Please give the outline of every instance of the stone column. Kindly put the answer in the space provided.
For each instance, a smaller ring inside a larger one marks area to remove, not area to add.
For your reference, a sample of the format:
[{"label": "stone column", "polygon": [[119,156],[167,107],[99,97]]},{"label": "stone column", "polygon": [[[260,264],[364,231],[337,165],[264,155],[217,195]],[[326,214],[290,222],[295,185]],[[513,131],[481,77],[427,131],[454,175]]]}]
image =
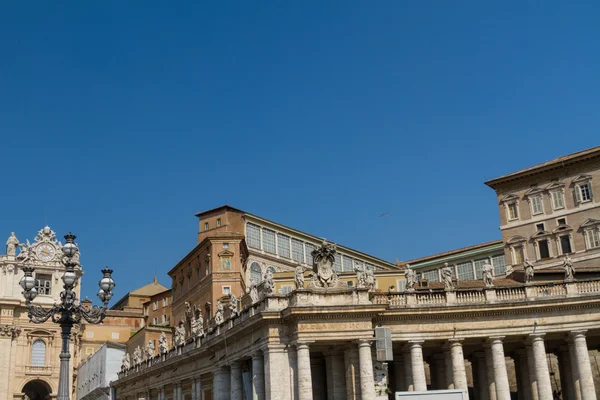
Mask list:
[{"label": "stone column", "polygon": [[465,365],[464,358],[461,341],[460,339],[450,339],[449,342],[450,349],[452,362],[452,368],[454,388],[464,390],[466,393],[466,397],[468,400],[468,386]]},{"label": "stone column", "polygon": [[264,370],[264,364],[262,352],[252,354],[252,392],[253,400],[265,400]]},{"label": "stone column", "polygon": [[580,392],[582,400],[596,400],[596,395],[593,376],[590,363],[588,349],[585,334],[588,331],[574,331],[570,333],[570,339],[574,345],[576,363],[577,375],[579,379]]},{"label": "stone column", "polygon": [[445,366],[445,385],[444,389],[454,389],[454,380],[452,364],[452,356],[451,351],[447,346],[444,350]]},{"label": "stone column", "polygon": [[299,400],[312,400],[312,383],[310,359],[309,343],[301,342],[296,343],[297,353],[297,362],[298,366],[297,373],[297,379],[299,388],[298,393]]},{"label": "stone column", "polygon": [[529,337],[532,345],[535,367],[535,374],[537,382],[538,392],[539,399],[552,399],[552,388],[545,349],[544,338],[545,334],[531,334]]},{"label": "stone column", "polygon": [[395,355],[393,363],[395,383],[395,391],[404,391],[406,386],[405,380],[404,361],[400,358],[401,356]]},{"label": "stone column", "polygon": [[488,394],[490,400],[497,400],[495,380],[495,376],[493,362],[492,350],[490,344],[487,342],[484,348],[485,350],[485,359],[487,376],[488,388]]},{"label": "stone column", "polygon": [[406,347],[403,356],[404,362],[405,384],[406,386],[402,390],[409,391],[415,391],[414,386],[412,368],[412,363],[411,358],[410,347]]},{"label": "stone column", "polygon": [[575,400],[582,400],[581,390],[579,377],[579,373],[577,367],[578,360],[577,362],[575,343],[571,340],[568,340],[568,346],[569,354],[571,369],[573,385],[575,393]]},{"label": "stone column", "polygon": [[349,348],[344,351],[345,376],[347,400],[359,400],[361,395],[360,388],[359,359],[357,345],[351,344]]},{"label": "stone column", "polygon": [[527,353],[526,349],[519,349],[516,351],[515,370],[516,374],[518,369],[518,388],[517,388],[519,399],[527,400],[532,399],[531,389],[531,385],[530,380]]},{"label": "stone column", "polygon": [[173,400],[180,400],[179,393],[180,395],[180,390],[179,390],[181,383],[179,382],[173,384]]},{"label": "stone column", "polygon": [[422,347],[423,341],[409,341],[411,360],[413,382],[415,391],[427,391],[427,386],[426,379],[423,356]]},{"label": "stone column", "polygon": [[265,396],[266,400],[287,399],[291,398],[291,392],[289,378],[289,374],[285,374],[284,371],[289,371],[290,367],[286,345],[280,344],[270,344],[263,349],[264,359],[264,368]]},{"label": "stone column", "polygon": [[242,400],[243,385],[242,380],[242,375],[241,364],[239,361],[235,361],[230,364],[230,400]]},{"label": "stone column", "polygon": [[229,369],[223,366],[221,367],[215,367],[213,374],[213,400],[229,400],[230,396],[230,378]]},{"label": "stone column", "polygon": [[528,381],[530,386],[531,400],[538,400],[539,398],[537,384],[537,379],[535,369],[535,360],[533,352],[533,348],[531,344],[526,345],[527,366],[528,372]]},{"label": "stone column", "polygon": [[344,361],[343,354],[338,351],[332,351],[325,354],[326,367],[327,389],[327,400],[346,400],[346,383],[344,371]]},{"label": "stone column", "polygon": [[373,368],[370,342],[366,340],[360,340],[358,344],[360,377],[361,397],[362,400],[375,400],[375,391],[373,375]]},{"label": "stone column", "polygon": [[504,337],[491,337],[489,340],[491,349],[494,373],[494,378],[496,389],[496,396],[497,400],[511,400],[510,394],[510,390],[506,366],[506,362],[503,347],[503,341]]},{"label": "stone column", "polygon": [[573,377],[572,366],[570,360],[568,347],[565,345],[559,347],[558,354],[560,380],[561,384],[561,390],[563,395],[563,399],[577,399],[577,397],[573,382]]},{"label": "stone column", "polygon": [[473,375],[474,379],[476,382],[476,387],[474,384],[474,391],[477,395],[476,397],[480,400],[490,400],[489,391],[489,386],[488,382],[486,361],[484,352],[477,352],[474,354]]}]

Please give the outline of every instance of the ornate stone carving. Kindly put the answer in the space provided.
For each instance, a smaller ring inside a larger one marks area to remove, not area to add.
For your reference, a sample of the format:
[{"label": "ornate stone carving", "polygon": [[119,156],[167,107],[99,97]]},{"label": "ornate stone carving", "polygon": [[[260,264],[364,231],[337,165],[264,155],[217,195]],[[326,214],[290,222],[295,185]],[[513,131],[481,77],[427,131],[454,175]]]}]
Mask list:
[{"label": "ornate stone carving", "polygon": [[564,278],[565,281],[573,281],[575,278],[575,270],[573,266],[572,260],[570,258],[567,254],[565,254],[563,260],[563,268],[565,273]]},{"label": "ornate stone carving", "polygon": [[133,364],[135,365],[139,365],[142,361],[142,351],[140,346],[138,345],[135,349],[133,355]]},{"label": "ornate stone carving", "polygon": [[410,269],[410,264],[406,264],[404,273],[405,273],[406,286],[406,290],[412,291],[413,290],[417,280],[417,276],[416,271],[414,271],[411,267]]},{"label": "ornate stone carving", "polygon": [[333,288],[337,287],[342,288],[346,286],[340,281],[337,274],[333,269],[333,265],[335,261],[336,248],[335,244],[331,244],[326,241],[323,241],[322,245],[311,252],[313,259],[313,269],[312,278],[309,287],[312,288]]},{"label": "ornate stone carving", "polygon": [[121,370],[124,371],[130,369],[131,365],[131,361],[129,353],[125,353],[124,357],[123,355]]},{"label": "ornate stone carving", "polygon": [[452,269],[446,261],[441,269],[442,281],[443,279],[445,291],[446,290],[450,291],[455,289],[454,284],[452,279],[454,274]]},{"label": "ornate stone carving", "polygon": [[238,311],[238,300],[236,296],[232,293],[231,292],[228,305],[231,315],[237,315]]},{"label": "ornate stone carving", "polygon": [[357,275],[357,288],[366,288],[370,290],[375,290],[376,281],[373,272],[373,270],[365,267],[358,267],[356,265],[354,269]]},{"label": "ornate stone carving", "polygon": [[526,258],[524,262],[525,283],[532,283],[534,278],[534,267],[532,263],[530,262],[528,258]]},{"label": "ornate stone carving", "polygon": [[184,304],[185,307],[184,318],[186,328],[186,332],[188,332],[191,336],[192,334],[192,327],[193,311],[191,306],[189,302],[186,301]]},{"label": "ornate stone carving", "polygon": [[304,276],[304,268],[300,265],[298,265],[295,269],[295,279],[294,281],[296,289],[304,289],[304,285],[305,281]]},{"label": "ornate stone carving", "polygon": [[194,313],[192,319],[191,328],[192,336],[196,342],[196,346],[199,347],[200,342],[199,340],[204,334],[204,322],[203,318],[201,314],[201,310],[194,305]]},{"label": "ornate stone carving", "polygon": [[146,360],[151,360],[155,355],[155,349],[154,342],[151,340],[149,340],[145,348],[145,354]]},{"label": "ornate stone carving", "polygon": [[273,276],[273,274],[270,269],[267,269],[265,274],[264,277],[264,291],[266,296],[273,294],[275,286]]},{"label": "ornate stone carving", "polygon": [[259,299],[256,283],[252,277],[250,280],[250,289],[249,293],[251,300],[252,304],[258,303]]},{"label": "ornate stone carving", "polygon": [[0,326],[0,336],[7,337],[11,337],[11,339],[15,339],[19,336],[21,332],[21,328],[16,326],[8,325],[4,325]]},{"label": "ornate stone carving", "polygon": [[485,260],[482,269],[482,277],[485,287],[492,287],[493,285],[493,268],[491,264],[490,264],[488,260]]},{"label": "ornate stone carving", "polygon": [[9,256],[16,256],[16,249],[19,243],[19,242],[14,232],[11,232],[11,234],[7,240],[6,245],[6,255]]},{"label": "ornate stone carving", "polygon": [[223,316],[224,310],[223,306],[220,300],[217,300],[216,310],[214,318],[216,326],[217,325],[223,324],[224,318]]},{"label": "ornate stone carving", "polygon": [[165,332],[162,332],[159,338],[158,342],[159,352],[162,359],[168,353],[168,349],[167,338]]}]

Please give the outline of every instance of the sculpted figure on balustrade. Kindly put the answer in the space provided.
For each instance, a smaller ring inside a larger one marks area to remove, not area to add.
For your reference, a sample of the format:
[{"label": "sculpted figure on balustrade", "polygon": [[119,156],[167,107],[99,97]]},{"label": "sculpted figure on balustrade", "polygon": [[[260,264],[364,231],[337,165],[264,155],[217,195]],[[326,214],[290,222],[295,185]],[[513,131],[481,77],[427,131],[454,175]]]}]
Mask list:
[{"label": "sculpted figure on balustrade", "polygon": [[223,306],[220,300],[218,300],[217,303],[216,310],[214,318],[216,326],[217,325],[223,324],[224,318],[223,316],[224,310]]},{"label": "sculpted figure on balustrade", "polygon": [[528,258],[526,258],[523,265],[524,267],[525,279],[525,283],[529,284],[533,282],[534,277],[534,273],[535,273],[533,264],[530,262]]},{"label": "sculpted figure on balustrade", "polygon": [[131,361],[129,353],[125,353],[124,357],[123,355],[121,370],[125,371],[131,368]]},{"label": "sculpted figure on balustrade", "polygon": [[250,290],[249,292],[252,304],[254,304],[258,302],[259,301],[259,297],[257,288],[255,280],[252,278],[250,278]]},{"label": "sculpted figure on balustrade", "polygon": [[167,338],[165,332],[162,332],[159,338],[159,353],[161,357],[162,362],[166,359],[166,354],[168,353],[168,349]]},{"label": "sculpted figure on balustrade", "polygon": [[446,262],[441,269],[442,281],[443,279],[445,290],[454,290],[454,284],[452,279],[454,275],[453,269],[451,268],[447,262]]},{"label": "sculpted figure on balustrade", "polygon": [[565,275],[564,276],[564,280],[567,281],[572,281],[576,278],[574,276],[575,274],[575,270],[573,266],[572,260],[570,258],[567,254],[565,254],[563,260],[563,267]]},{"label": "sculpted figure on balustrade", "polygon": [[294,282],[296,287],[296,289],[304,289],[304,285],[305,281],[304,276],[304,268],[300,265],[298,265],[295,269],[295,278]]},{"label": "sculpted figure on balustrade", "polygon": [[485,287],[492,287],[493,285],[493,268],[491,264],[486,259],[482,268],[482,277]]}]

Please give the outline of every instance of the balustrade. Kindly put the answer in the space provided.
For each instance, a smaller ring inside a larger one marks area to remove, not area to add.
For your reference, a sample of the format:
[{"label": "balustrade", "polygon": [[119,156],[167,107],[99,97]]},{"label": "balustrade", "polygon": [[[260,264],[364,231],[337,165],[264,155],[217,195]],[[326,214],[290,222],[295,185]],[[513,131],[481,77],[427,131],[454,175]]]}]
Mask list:
[{"label": "balustrade", "polygon": [[459,291],[456,293],[457,303],[483,303],[486,301],[484,293],[480,290],[465,290],[463,291]]}]

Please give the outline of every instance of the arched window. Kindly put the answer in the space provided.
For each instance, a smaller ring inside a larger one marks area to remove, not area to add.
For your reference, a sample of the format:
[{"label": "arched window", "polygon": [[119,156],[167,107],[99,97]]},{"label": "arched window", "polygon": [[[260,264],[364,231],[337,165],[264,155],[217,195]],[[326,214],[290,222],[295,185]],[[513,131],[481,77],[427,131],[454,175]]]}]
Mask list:
[{"label": "arched window", "polygon": [[262,282],[262,274],[260,265],[256,262],[252,262],[250,269],[251,275],[250,273],[250,278],[253,279],[255,284],[257,285]]},{"label": "arched window", "polygon": [[269,271],[273,274],[277,273],[276,272],[276,271],[275,267],[271,266],[269,266],[268,268],[267,266],[267,271]]},{"label": "arched window", "polygon": [[45,366],[46,352],[46,345],[44,341],[40,339],[33,341],[32,347],[31,366]]}]

